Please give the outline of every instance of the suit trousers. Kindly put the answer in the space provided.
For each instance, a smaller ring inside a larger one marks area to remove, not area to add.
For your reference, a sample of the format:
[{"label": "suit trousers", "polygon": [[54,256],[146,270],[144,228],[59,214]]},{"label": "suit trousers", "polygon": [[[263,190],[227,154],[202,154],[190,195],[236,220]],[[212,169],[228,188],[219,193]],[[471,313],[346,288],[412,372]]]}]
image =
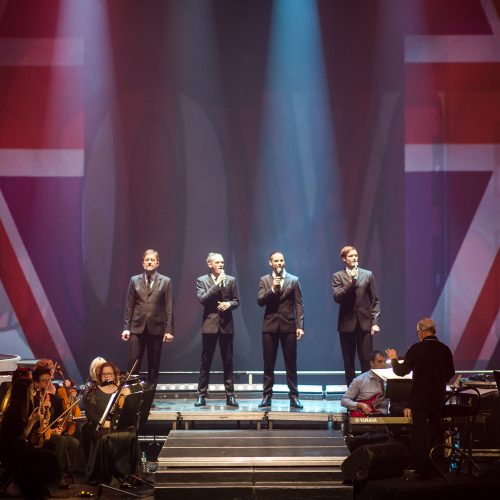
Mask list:
[{"label": "suit trousers", "polygon": [[439,434],[437,431],[437,420],[439,415],[439,411],[427,411],[412,409],[412,455],[413,465],[417,474],[425,477],[430,471],[431,463],[429,457],[429,453],[432,447],[439,444]]},{"label": "suit trousers", "polygon": [[134,363],[138,359],[139,361],[134,373],[139,373],[144,353],[147,347],[148,367],[148,376],[147,381],[151,384],[156,384],[158,379],[161,354],[163,339],[163,335],[150,335],[145,331],[141,334],[131,334],[129,340],[130,345],[129,350],[129,360],[127,370],[130,372]]},{"label": "suit trousers", "polygon": [[286,378],[289,391],[289,397],[298,397],[297,357],[297,346],[296,332],[281,332],[273,333],[263,332],[263,351],[264,363],[263,396],[272,396],[274,381],[274,373],[278,349],[280,342],[282,348],[286,373]]},{"label": "suit trousers", "polygon": [[202,350],[199,374],[198,393],[201,395],[206,396],[208,392],[210,370],[217,342],[219,343],[220,352],[223,364],[225,392],[227,396],[234,396],[233,371],[233,334],[224,334],[220,333],[202,333]]},{"label": "suit trousers", "polygon": [[354,332],[339,332],[341,349],[343,358],[346,383],[348,387],[355,377],[355,357],[357,352],[360,363],[361,372],[367,372],[370,368],[369,355],[373,350],[373,338],[370,331],[366,332],[361,329],[358,323]]}]

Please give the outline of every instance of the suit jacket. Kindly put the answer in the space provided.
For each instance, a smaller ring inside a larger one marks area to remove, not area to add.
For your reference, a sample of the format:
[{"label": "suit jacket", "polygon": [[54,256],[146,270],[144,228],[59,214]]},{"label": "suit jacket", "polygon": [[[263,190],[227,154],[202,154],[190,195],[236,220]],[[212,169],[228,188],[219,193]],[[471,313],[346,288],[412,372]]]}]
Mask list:
[{"label": "suit jacket", "polygon": [[338,318],[338,330],[341,332],[354,332],[358,321],[362,330],[367,332],[371,330],[372,325],[379,325],[380,305],[374,276],[372,272],[366,269],[358,268],[358,279],[350,283],[350,277],[345,269],[334,274],[332,280],[333,298],[340,306]]},{"label": "suit jacket", "polygon": [[[215,333],[234,334],[234,328],[232,310],[238,308],[239,304],[238,292],[235,278],[226,274],[226,285],[221,287],[216,285],[210,273],[199,277],[196,282],[197,291],[197,295],[200,302],[204,307],[203,312],[202,329],[202,333]],[[218,301],[231,302],[231,307],[225,311],[217,311]]]},{"label": "suit jacket", "polygon": [[304,313],[301,289],[298,277],[294,276],[287,272],[286,276],[282,282],[280,293],[274,293],[272,289],[273,279],[272,274],[265,275],[260,278],[257,302],[259,306],[265,306],[265,310],[262,330],[267,333],[288,332],[294,332],[298,329],[304,329]]},{"label": "suit jacket", "polygon": [[134,334],[142,334],[145,330],[147,325],[147,333],[153,335],[164,335],[166,332],[174,334],[173,290],[171,279],[158,273],[151,288],[147,287],[145,272],[144,273],[131,277],[128,289],[126,301],[124,321],[124,330],[128,330]]}]

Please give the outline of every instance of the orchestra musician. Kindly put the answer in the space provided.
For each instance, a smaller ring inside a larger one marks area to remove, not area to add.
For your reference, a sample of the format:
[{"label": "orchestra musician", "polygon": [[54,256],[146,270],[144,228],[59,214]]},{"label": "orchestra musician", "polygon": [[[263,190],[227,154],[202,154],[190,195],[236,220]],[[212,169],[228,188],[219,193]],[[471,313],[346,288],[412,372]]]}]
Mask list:
[{"label": "orchestra musician", "polygon": [[106,361],[103,357],[97,356],[99,357],[94,358],[91,363],[89,369],[89,379],[90,383],[92,383],[96,385],[98,385],[98,376],[97,371],[100,366],[106,362]]},{"label": "orchestra musician", "polygon": [[[108,361],[99,365],[96,372],[98,384],[86,393],[84,403],[87,421],[82,429],[84,450],[87,464],[86,471],[86,482],[92,484],[120,482],[123,478],[133,473],[137,454],[137,441],[135,433],[128,431],[121,431],[114,428],[125,399],[130,393],[129,387],[119,387],[119,368],[113,363]],[[115,406],[116,412],[109,412],[111,398],[115,398],[122,391]],[[106,416],[101,428],[101,421]]]},{"label": "orchestra musician", "polygon": [[53,382],[53,381],[57,366],[55,362],[48,358],[40,358],[34,366],[34,370],[44,369],[48,369],[50,373],[50,383],[46,390],[50,393],[56,394],[57,390],[59,386]]},{"label": "orchestra musician", "polygon": [[[36,393],[34,399],[35,405],[38,409],[40,414],[40,421],[38,427],[33,431],[32,438],[32,442],[35,446],[48,448],[53,450],[58,458],[61,469],[70,473],[75,470],[77,462],[77,457],[80,444],[79,440],[72,435],[68,434],[70,427],[65,426],[69,419],[70,410],[64,414],[64,403],[58,393],[63,387],[58,388],[56,394],[50,393],[50,388],[52,384],[52,371],[48,368],[38,368],[33,371],[33,378],[36,388]],[[67,484],[63,479],[59,484],[60,487],[67,488]]]},{"label": "orchestra musician", "polygon": [[366,371],[355,378],[350,384],[341,401],[341,405],[349,410],[350,416],[358,417],[369,415],[388,415],[389,400],[384,395],[383,381],[377,374],[373,372],[373,369],[385,369],[386,357],[382,351],[373,351],[369,355],[370,370]]},{"label": "orchestra musician", "polygon": [[25,498],[43,498],[47,493],[47,487],[61,479],[61,472],[58,460],[53,450],[46,448],[37,448],[30,444],[30,437],[40,422],[40,413],[35,409],[33,382],[30,378],[21,377],[13,381],[5,406],[0,427],[0,460],[2,465],[13,480],[14,485],[18,487]]},{"label": "orchestra musician", "polygon": [[18,367],[13,371],[11,381],[5,381],[0,384],[0,414],[4,411],[7,401],[6,397],[10,392],[12,385],[17,379],[21,378],[25,378],[32,379],[32,370],[27,367]]}]

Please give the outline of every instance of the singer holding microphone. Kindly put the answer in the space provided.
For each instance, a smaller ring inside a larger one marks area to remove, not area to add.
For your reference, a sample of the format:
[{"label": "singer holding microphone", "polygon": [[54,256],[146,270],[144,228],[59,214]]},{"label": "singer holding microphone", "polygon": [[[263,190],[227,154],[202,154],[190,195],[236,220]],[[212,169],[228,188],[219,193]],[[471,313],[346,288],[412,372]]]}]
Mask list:
[{"label": "singer holding microphone", "polygon": [[304,314],[302,296],[299,279],[285,270],[285,259],[282,252],[273,251],[268,259],[272,272],[260,278],[257,302],[259,306],[265,306],[265,310],[263,322],[263,351],[264,365],[263,398],[258,408],[271,407],[274,379],[274,372],[278,348],[281,342],[284,360],[287,384],[289,389],[290,407],[296,409],[302,409],[303,406],[298,398],[297,355],[297,343],[304,335]]},{"label": "singer holding microphone", "polygon": [[209,274],[201,276],[196,280],[197,296],[200,302],[204,307],[202,325],[202,350],[199,374],[198,397],[195,406],[202,407],[206,405],[206,399],[208,392],[210,369],[217,342],[219,345],[223,366],[227,406],[235,408],[239,406],[234,393],[233,374],[233,344],[234,328],[232,310],[238,308],[239,304],[238,292],[235,278],[225,274],[223,257],[220,253],[210,252],[207,258],[207,264],[210,270]]},{"label": "singer holding microphone", "polygon": [[353,246],[345,246],[341,249],[340,256],[345,265],[345,269],[334,273],[332,278],[333,298],[339,305],[338,328],[344,365],[346,384],[350,385],[355,376],[355,357],[357,351],[362,373],[370,369],[369,355],[373,350],[373,335],[379,332],[380,305],[374,276],[372,272],[358,267],[358,252]]}]

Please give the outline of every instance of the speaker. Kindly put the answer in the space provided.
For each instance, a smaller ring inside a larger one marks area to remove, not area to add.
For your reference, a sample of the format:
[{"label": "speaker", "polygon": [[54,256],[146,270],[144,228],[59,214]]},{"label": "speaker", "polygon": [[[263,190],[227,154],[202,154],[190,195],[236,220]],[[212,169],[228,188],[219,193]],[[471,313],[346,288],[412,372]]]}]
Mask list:
[{"label": "speaker", "polygon": [[396,442],[365,445],[360,447],[346,458],[342,464],[341,469],[345,478],[354,481],[365,481],[369,479],[377,479],[395,477],[403,475],[405,469],[408,465],[409,459],[408,449],[404,443],[396,441]]}]

